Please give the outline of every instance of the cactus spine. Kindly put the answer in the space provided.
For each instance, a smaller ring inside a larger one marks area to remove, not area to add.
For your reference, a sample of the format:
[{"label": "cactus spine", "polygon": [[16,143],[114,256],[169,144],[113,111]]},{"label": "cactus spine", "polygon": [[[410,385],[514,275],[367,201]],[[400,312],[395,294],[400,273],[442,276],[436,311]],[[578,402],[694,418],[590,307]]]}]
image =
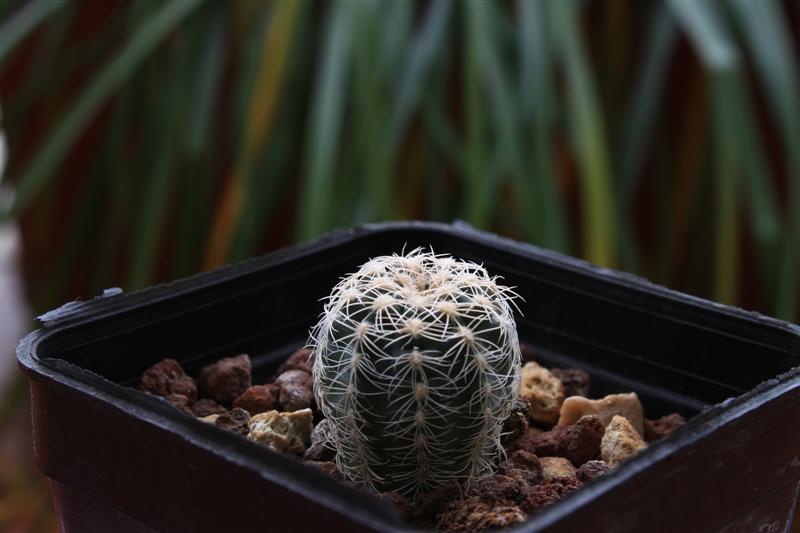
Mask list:
[{"label": "cactus spine", "polygon": [[311,343],[317,354],[314,367],[314,389],[318,404],[330,423],[330,438],[337,450],[337,466],[347,479],[379,491],[396,491],[414,498],[452,480],[469,482],[492,473],[503,450],[500,444],[501,428],[519,391],[520,351],[511,305],[516,297],[510,289],[496,283],[480,265],[417,249],[407,254],[377,257],[337,283],[326,303],[320,321],[312,331]]}]

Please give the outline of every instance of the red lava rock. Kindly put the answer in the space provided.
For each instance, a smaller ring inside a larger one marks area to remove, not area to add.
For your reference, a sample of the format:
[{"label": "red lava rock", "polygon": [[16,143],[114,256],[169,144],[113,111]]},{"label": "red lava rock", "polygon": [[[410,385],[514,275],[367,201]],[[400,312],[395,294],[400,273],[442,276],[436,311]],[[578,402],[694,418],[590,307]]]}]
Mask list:
[{"label": "red lava rock", "polygon": [[598,460],[590,460],[579,467],[576,473],[577,479],[583,483],[586,483],[595,478],[606,474],[610,469],[608,465],[604,461]]},{"label": "red lava rock", "polygon": [[463,492],[461,487],[456,481],[451,480],[440,487],[423,496],[412,511],[413,516],[420,518],[432,518],[439,514],[447,503],[453,500],[463,498]]},{"label": "red lava rock", "polygon": [[197,397],[197,389],[193,379],[185,373],[180,364],[175,359],[165,359],[145,370],[141,377],[138,388],[143,391],[165,397],[171,394],[181,395],[187,398],[188,402],[193,402]]},{"label": "red lava rock", "polygon": [[521,449],[529,451],[530,445],[530,441],[535,437],[545,432],[537,427],[529,427],[525,432],[521,434],[514,440],[502,441],[504,448],[508,454],[514,451]]},{"label": "red lava rock", "polygon": [[520,447],[533,453],[540,457],[563,457],[569,460],[577,467],[590,460],[595,459],[599,456],[601,443],[604,432],[603,424],[597,416],[584,416],[574,424],[567,426],[556,426],[552,430],[527,439],[520,443]]},{"label": "red lava rock", "polygon": [[517,468],[528,470],[541,470],[541,463],[536,455],[526,450],[517,450],[512,452],[509,458],[509,463]]},{"label": "red lava rock", "polygon": [[215,421],[216,426],[226,430],[232,431],[246,436],[248,433],[248,422],[252,416],[245,410],[237,407],[232,409],[226,413],[222,413]]},{"label": "red lava rock", "polygon": [[393,505],[397,512],[399,517],[404,520],[408,518],[410,514],[411,506],[407,498],[400,494],[395,492],[385,492],[379,494],[379,496]]},{"label": "red lava rock", "polygon": [[476,481],[471,487],[468,492],[468,496],[478,498],[486,502],[494,505],[507,504],[516,504],[523,498],[528,489],[528,484],[521,475],[512,475],[496,474]]},{"label": "red lava rock", "polygon": [[[511,468],[506,469],[505,474],[521,482],[524,492],[518,496],[523,498],[529,488],[539,483],[543,480],[543,473],[541,468],[537,469],[530,469],[532,470],[511,467]],[[514,498],[515,502],[519,498]]]},{"label": "red lava rock", "polygon": [[684,416],[674,413],[655,420],[644,419],[644,435],[645,439],[648,443],[657,441],[664,438],[685,422]]},{"label": "red lava rock", "polygon": [[307,464],[311,465],[324,471],[330,475],[338,479],[342,479],[342,477],[334,463],[329,461],[307,461]]},{"label": "red lava rock", "polygon": [[190,400],[185,396],[180,394],[171,394],[166,396],[166,400],[171,404],[182,411],[190,415],[194,416],[194,413],[192,412]]},{"label": "red lava rock", "polygon": [[285,362],[281,364],[278,370],[278,374],[281,374],[289,370],[303,370],[311,375],[314,363],[314,355],[312,350],[308,348],[301,348],[294,352]]},{"label": "red lava rock", "polygon": [[529,426],[529,416],[530,406],[528,401],[520,397],[514,404],[510,415],[504,422],[502,433],[502,444],[507,447],[513,447],[513,444],[521,437],[526,434]]},{"label": "red lava rock", "polygon": [[562,477],[547,480],[531,488],[520,507],[527,513],[534,513],[555,502],[580,488],[582,484],[576,477]]},{"label": "red lava rock", "polygon": [[508,475],[521,477],[530,486],[540,483],[543,478],[543,468],[541,463],[536,455],[525,450],[516,450],[509,455],[508,464]]},{"label": "red lava rock", "polygon": [[513,505],[493,506],[476,497],[449,502],[444,512],[440,514],[438,521],[438,530],[442,532],[454,533],[467,532],[478,532],[503,528],[525,521],[527,515],[518,507]]},{"label": "red lava rock", "polygon": [[535,351],[531,345],[524,343],[520,343],[521,360],[523,365],[528,362],[536,362],[537,358],[535,352]]},{"label": "red lava rock", "polygon": [[198,382],[202,391],[221,404],[229,405],[248,388],[252,385],[251,376],[251,362],[247,353],[233,357],[224,358],[213,364],[205,367],[200,371]]},{"label": "red lava rock", "polygon": [[202,418],[214,414],[220,414],[224,413],[228,410],[212,399],[205,398],[196,401],[192,406],[193,414],[197,417]]},{"label": "red lava rock", "polygon": [[576,396],[588,397],[590,386],[590,377],[588,373],[581,369],[575,368],[569,368],[565,369],[559,368],[551,368],[551,373],[562,382],[565,397]]},{"label": "red lava rock", "polygon": [[238,397],[233,401],[233,406],[247,410],[252,415],[254,415],[268,411],[277,409],[280,387],[275,384],[268,384],[266,385],[255,385],[248,388]]},{"label": "red lava rock", "polygon": [[336,453],[335,449],[326,442],[325,436],[329,422],[326,418],[315,426],[311,434],[310,440],[311,444],[304,454],[304,459],[312,461],[332,461],[335,457]]},{"label": "red lava rock", "polygon": [[276,379],[275,384],[280,387],[279,403],[287,411],[294,411],[306,408],[311,408],[313,399],[313,379],[311,375],[304,371],[300,370],[290,370],[283,373]]}]

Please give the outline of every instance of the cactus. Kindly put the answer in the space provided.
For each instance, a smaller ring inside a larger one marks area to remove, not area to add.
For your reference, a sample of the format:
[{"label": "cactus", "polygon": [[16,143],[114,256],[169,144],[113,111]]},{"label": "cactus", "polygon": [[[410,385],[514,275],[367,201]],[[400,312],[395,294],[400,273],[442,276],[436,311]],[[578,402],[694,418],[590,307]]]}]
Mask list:
[{"label": "cactus", "polygon": [[512,290],[495,282],[480,265],[417,249],[407,254],[377,257],[367,262],[355,273],[341,279],[328,298],[320,320],[311,333],[311,345],[315,351],[314,390],[318,405],[329,422],[329,437],[337,451],[336,460],[339,471],[350,480],[379,492],[396,491],[414,499],[452,480],[468,483],[493,473],[503,452],[500,440],[502,425],[519,393],[520,349],[511,307],[516,297]]}]

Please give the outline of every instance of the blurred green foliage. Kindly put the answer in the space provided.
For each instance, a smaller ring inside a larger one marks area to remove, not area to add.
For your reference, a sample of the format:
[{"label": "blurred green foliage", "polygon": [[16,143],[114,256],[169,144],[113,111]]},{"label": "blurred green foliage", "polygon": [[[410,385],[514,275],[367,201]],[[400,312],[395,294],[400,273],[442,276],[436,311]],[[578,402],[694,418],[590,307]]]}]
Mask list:
[{"label": "blurred green foliage", "polygon": [[341,226],[388,219],[466,220],[476,226],[586,258],[600,265],[633,271],[665,284],[728,303],[747,305],[787,319],[797,319],[800,235],[800,126],[796,7],[770,1],[506,1],[252,1],[20,2],[0,0],[0,62],[2,122],[11,149],[7,176],[17,193],[3,215],[22,219],[33,302],[40,308],[117,283],[129,290],[237,260]]}]

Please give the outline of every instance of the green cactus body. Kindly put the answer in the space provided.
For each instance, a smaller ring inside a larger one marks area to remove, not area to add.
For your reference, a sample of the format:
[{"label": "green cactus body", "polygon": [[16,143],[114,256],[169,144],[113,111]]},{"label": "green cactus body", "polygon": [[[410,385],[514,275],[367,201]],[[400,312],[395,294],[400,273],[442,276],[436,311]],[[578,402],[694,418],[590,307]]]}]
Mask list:
[{"label": "green cactus body", "polygon": [[503,450],[500,444],[501,427],[518,395],[520,366],[519,345],[511,306],[515,296],[509,288],[500,285],[479,265],[417,249],[410,254],[378,257],[367,262],[359,271],[343,279],[333,290],[320,320],[312,332],[312,345],[315,349],[314,384],[318,405],[330,422],[330,439],[337,450],[337,467],[347,479],[379,491],[396,491],[415,498],[451,480],[470,481],[492,473]]}]

